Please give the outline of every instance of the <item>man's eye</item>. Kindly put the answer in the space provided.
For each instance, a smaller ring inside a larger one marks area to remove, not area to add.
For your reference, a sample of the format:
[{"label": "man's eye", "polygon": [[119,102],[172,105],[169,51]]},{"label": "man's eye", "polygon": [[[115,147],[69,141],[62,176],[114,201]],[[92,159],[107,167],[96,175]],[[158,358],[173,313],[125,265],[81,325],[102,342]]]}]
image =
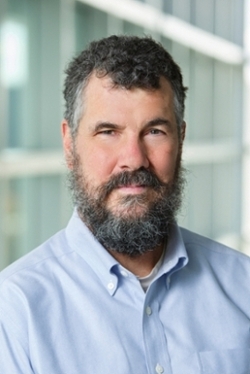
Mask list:
[{"label": "man's eye", "polygon": [[153,135],[164,134],[164,132],[162,130],[158,129],[152,129],[148,132]]},{"label": "man's eye", "polygon": [[116,132],[112,129],[108,130],[103,130],[99,132],[99,134],[108,135],[112,135]]}]

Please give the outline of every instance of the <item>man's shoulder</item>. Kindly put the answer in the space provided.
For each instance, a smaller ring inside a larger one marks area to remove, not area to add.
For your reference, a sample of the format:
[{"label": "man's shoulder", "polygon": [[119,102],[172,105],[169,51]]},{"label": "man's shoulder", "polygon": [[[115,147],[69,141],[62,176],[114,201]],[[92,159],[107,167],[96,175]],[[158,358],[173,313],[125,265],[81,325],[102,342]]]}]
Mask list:
[{"label": "man's shoulder", "polygon": [[5,280],[9,279],[18,274],[23,274],[27,271],[28,272],[32,269],[34,270],[41,265],[41,266],[45,263],[52,262],[71,251],[72,250],[68,247],[64,231],[66,230],[61,230],[39,246],[17,260],[0,272],[0,285],[5,282]]},{"label": "man's shoulder", "polygon": [[227,257],[233,261],[237,260],[241,262],[242,260],[246,265],[250,266],[250,257],[243,253],[230,247],[209,238],[188,230],[181,227],[180,229],[184,244],[189,255],[195,254],[194,255],[213,259],[223,258],[225,261]]}]

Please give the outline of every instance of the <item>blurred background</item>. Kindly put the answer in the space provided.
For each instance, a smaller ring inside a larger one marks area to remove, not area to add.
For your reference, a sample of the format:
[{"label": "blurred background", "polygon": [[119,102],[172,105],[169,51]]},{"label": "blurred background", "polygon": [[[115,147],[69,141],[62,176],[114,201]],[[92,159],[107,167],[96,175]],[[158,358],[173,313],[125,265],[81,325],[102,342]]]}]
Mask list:
[{"label": "blurred background", "polygon": [[65,180],[66,169],[61,146],[60,124],[63,114],[62,88],[65,68],[70,59],[92,40],[114,34],[151,35],[165,46],[182,68],[185,84],[189,87],[186,112],[187,136],[183,158],[188,180],[183,208],[178,221],[184,227],[215,239],[250,255],[250,33],[249,0],[58,0],[0,0],[0,269],[31,250],[67,224],[72,212],[72,207]]}]

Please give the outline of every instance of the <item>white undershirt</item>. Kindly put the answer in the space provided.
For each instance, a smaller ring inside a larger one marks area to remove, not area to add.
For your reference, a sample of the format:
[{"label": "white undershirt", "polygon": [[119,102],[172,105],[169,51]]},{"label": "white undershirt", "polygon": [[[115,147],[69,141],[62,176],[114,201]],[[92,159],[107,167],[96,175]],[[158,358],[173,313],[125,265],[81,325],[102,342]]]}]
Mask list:
[{"label": "white undershirt", "polygon": [[138,280],[139,280],[144,291],[146,292],[147,289],[156,276],[163,262],[163,260],[165,252],[165,248],[164,248],[163,252],[159,260],[152,270],[147,276],[143,277],[141,277],[137,276]]}]

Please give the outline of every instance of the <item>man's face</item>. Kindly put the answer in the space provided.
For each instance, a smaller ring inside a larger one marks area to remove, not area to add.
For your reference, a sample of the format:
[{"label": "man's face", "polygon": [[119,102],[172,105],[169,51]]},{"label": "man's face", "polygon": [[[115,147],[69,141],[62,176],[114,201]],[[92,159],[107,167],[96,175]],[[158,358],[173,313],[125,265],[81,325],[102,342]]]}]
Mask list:
[{"label": "man's face", "polygon": [[[72,140],[67,123],[63,123],[64,148],[69,167],[73,174],[73,187],[77,192],[79,202],[78,209],[84,221],[92,228],[98,221],[98,227],[92,231],[98,236],[95,231],[102,225],[101,221],[106,221],[112,218],[112,228],[119,222],[126,222],[126,230],[130,227],[142,228],[142,222],[147,221],[149,216],[160,214],[159,210],[164,206],[163,199],[170,194],[176,194],[171,187],[177,180],[181,155],[181,145],[185,129],[179,137],[174,111],[172,88],[166,80],[162,78],[160,90],[147,90],[136,88],[129,90],[113,87],[109,77],[98,78],[93,74],[84,92],[84,112],[81,120],[76,138]],[[87,217],[92,214],[94,210],[94,218]],[[88,209],[79,205],[89,205]],[[121,241],[117,246],[121,247]]]}]

